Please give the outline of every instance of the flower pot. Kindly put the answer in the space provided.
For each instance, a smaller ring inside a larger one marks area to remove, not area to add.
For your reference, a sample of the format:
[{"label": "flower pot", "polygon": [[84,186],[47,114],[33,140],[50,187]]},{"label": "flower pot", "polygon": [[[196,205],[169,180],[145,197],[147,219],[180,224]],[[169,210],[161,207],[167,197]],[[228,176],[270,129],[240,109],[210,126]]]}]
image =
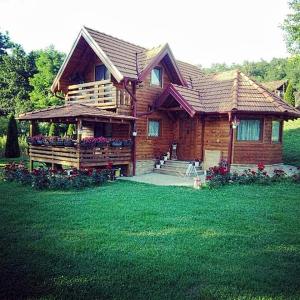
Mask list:
[{"label": "flower pot", "polygon": [[68,140],[66,141],[65,139],[64,144],[64,146],[69,147],[73,147],[74,146],[74,142],[72,140]]},{"label": "flower pot", "polygon": [[156,169],[160,169],[161,167],[161,165],[159,164],[157,164],[155,165]]},{"label": "flower pot", "polygon": [[194,163],[195,167],[199,167],[200,163],[199,161],[195,161],[195,165]]},{"label": "flower pot", "polygon": [[131,147],[132,145],[132,141],[130,140],[126,140],[122,142],[122,145],[125,147]]},{"label": "flower pot", "polygon": [[160,164],[163,165],[164,164],[164,160],[160,160]]},{"label": "flower pot", "polygon": [[110,145],[113,147],[122,147],[122,141],[111,141]]},{"label": "flower pot", "polygon": [[167,161],[168,157],[167,155],[163,157],[164,161]]}]

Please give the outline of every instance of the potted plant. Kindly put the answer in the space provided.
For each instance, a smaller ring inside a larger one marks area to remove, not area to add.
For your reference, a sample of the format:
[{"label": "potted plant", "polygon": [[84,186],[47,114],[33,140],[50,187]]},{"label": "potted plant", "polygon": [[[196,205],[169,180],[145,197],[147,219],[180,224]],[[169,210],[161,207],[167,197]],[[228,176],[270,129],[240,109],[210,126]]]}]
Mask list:
[{"label": "potted plant", "polygon": [[59,137],[58,139],[57,137],[57,144],[56,142],[57,146],[64,146],[64,140],[63,139]]},{"label": "potted plant", "polygon": [[168,160],[168,156],[167,153],[164,153],[163,156],[163,160],[166,161]]},{"label": "potted plant", "polygon": [[122,145],[125,147],[131,147],[132,145],[132,140],[131,139],[127,139],[122,141]]},{"label": "potted plant", "polygon": [[102,148],[106,146],[107,146],[108,142],[108,139],[104,137],[99,137],[94,139],[96,140],[95,143],[96,147],[98,147]]},{"label": "potted plant", "polygon": [[195,164],[194,162],[195,167],[199,167],[200,165],[200,160],[199,159],[195,159]]},{"label": "potted plant", "polygon": [[165,161],[163,157],[163,155],[160,159],[160,163],[162,166],[165,162]]},{"label": "potted plant", "polygon": [[56,146],[57,144],[57,137],[55,136],[50,136],[52,137],[48,137],[49,144],[53,146]]},{"label": "potted plant", "polygon": [[162,168],[161,167],[160,161],[158,160],[156,160],[155,164],[155,168],[158,169]]},{"label": "potted plant", "polygon": [[74,143],[72,139],[70,138],[66,138],[62,141],[64,142],[64,146],[69,147],[73,147],[74,145]]}]

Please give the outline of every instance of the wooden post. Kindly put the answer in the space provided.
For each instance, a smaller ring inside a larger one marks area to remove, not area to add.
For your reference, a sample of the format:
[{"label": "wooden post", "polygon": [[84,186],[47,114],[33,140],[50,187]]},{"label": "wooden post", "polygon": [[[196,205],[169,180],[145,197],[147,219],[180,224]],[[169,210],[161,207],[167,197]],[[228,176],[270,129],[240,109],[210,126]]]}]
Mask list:
[{"label": "wooden post", "polygon": [[[36,126],[35,125],[36,121],[35,120],[31,120],[31,122],[29,128],[29,136],[31,137],[35,135],[36,134],[35,129]],[[34,161],[31,159],[30,155],[30,151],[29,152],[29,171],[32,172],[33,168]],[[29,148],[30,149],[30,145],[28,146]]]},{"label": "wooden post", "polygon": [[232,114],[230,113],[228,113],[229,121],[230,130],[229,131],[229,135],[228,152],[227,156],[228,168],[228,172],[230,172],[230,168],[232,163],[233,144],[233,139],[234,135],[232,123]]},{"label": "wooden post", "polygon": [[77,161],[76,168],[79,169],[80,169],[80,144],[82,136],[82,119],[78,119],[77,122]]}]

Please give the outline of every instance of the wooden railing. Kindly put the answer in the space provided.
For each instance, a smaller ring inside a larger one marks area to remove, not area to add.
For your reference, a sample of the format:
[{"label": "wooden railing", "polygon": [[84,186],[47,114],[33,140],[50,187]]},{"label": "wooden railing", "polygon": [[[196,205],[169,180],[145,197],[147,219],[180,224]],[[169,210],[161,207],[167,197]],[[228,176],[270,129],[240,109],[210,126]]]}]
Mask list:
[{"label": "wooden railing", "polygon": [[35,146],[29,145],[29,155],[31,160],[34,161],[43,162],[53,164],[58,164],[80,168],[91,167],[104,166],[111,162],[115,165],[129,164],[131,161],[131,148],[127,147],[111,147],[109,146],[101,148],[86,149],[82,149],[77,147],[66,147],[44,146]]},{"label": "wooden railing", "polygon": [[131,106],[131,99],[129,94],[123,89],[119,89],[115,87],[111,81],[107,80],[98,81],[80,84],[75,85],[71,85],[68,87],[68,91],[65,98],[67,103],[80,103],[100,107],[105,109],[110,108],[116,108],[120,106]]}]

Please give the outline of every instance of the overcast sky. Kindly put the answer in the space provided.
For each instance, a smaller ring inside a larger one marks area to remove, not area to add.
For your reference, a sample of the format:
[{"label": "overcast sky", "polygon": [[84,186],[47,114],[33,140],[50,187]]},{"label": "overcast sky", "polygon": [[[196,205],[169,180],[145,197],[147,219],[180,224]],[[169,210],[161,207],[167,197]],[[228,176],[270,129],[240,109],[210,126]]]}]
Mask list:
[{"label": "overcast sky", "polygon": [[15,0],[0,0],[0,31],[9,31],[11,38],[15,41],[23,45],[26,51],[44,48],[52,43],[57,49],[65,52],[69,51],[80,29],[84,25],[145,47],[151,47],[168,42],[176,58],[192,63],[207,66],[215,62],[237,63],[247,60],[258,60],[262,58],[268,60],[274,57],[287,57],[282,31],[279,27],[288,12],[287,0],[185,0],[153,0],[149,1],[137,0]]}]

